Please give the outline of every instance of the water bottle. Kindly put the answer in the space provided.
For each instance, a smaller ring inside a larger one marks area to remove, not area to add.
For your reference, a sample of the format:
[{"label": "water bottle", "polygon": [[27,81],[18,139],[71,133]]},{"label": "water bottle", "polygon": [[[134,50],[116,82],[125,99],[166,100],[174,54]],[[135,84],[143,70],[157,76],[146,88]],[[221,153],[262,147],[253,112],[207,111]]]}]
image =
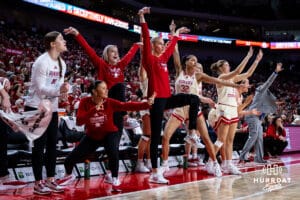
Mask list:
[{"label": "water bottle", "polygon": [[183,168],[186,169],[188,168],[188,157],[184,155],[183,158]]},{"label": "water bottle", "polygon": [[90,177],[90,161],[89,160],[85,160],[84,165],[84,179],[89,179]]}]

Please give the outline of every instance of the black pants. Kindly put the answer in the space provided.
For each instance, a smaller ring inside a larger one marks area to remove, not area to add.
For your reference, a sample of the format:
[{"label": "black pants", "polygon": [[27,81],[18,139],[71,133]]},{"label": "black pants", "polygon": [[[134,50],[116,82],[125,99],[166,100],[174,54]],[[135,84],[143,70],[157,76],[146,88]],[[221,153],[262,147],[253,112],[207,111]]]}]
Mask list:
[{"label": "black pants", "polygon": [[9,174],[8,169],[8,159],[7,152],[8,134],[7,132],[8,130],[7,126],[0,117],[0,177],[1,177],[5,176]]},{"label": "black pants", "polygon": [[188,105],[190,106],[189,113],[189,130],[196,129],[196,124],[197,116],[199,109],[200,102],[198,96],[190,94],[177,94],[167,98],[156,98],[155,101],[150,110],[151,130],[151,140],[150,149],[151,163],[153,168],[157,168],[158,148],[161,138],[163,115],[164,110],[183,106]]},{"label": "black pants", "polygon": [[111,170],[112,176],[113,177],[118,177],[119,161],[119,150],[118,152],[119,146],[119,137],[117,132],[113,132],[108,134],[107,135],[103,140],[98,141],[91,138],[87,136],[84,136],[77,147],[69,154],[64,163],[66,171],[67,174],[71,174],[74,166],[77,162],[84,161],[90,153],[94,153],[98,147],[104,145],[105,150],[108,155],[109,163],[109,169]]},{"label": "black pants", "polygon": [[[42,170],[44,163],[46,168],[47,177],[54,177],[55,175],[56,159],[56,144],[57,140],[58,124],[58,114],[57,112],[53,112],[51,121],[50,122],[44,134],[39,138],[34,141],[32,151],[32,165],[34,176],[36,181],[42,180],[43,179],[42,174]],[[35,110],[37,109],[25,106],[25,111],[28,111]],[[46,151],[44,154],[44,149],[46,146]]]},{"label": "black pants", "polygon": [[265,155],[268,151],[271,155],[281,155],[283,151],[288,144],[288,142],[287,141],[283,141],[278,139],[274,139],[273,137],[267,137],[265,138],[264,139],[264,145]]},{"label": "black pants", "polygon": [[[125,84],[123,83],[117,83],[109,89],[108,96],[109,97],[120,101],[125,102],[126,99],[125,94]],[[114,123],[118,129],[119,138],[119,142],[120,140],[122,135],[123,127],[123,116],[126,115],[126,112],[122,111],[124,112],[114,112],[113,117]]]}]

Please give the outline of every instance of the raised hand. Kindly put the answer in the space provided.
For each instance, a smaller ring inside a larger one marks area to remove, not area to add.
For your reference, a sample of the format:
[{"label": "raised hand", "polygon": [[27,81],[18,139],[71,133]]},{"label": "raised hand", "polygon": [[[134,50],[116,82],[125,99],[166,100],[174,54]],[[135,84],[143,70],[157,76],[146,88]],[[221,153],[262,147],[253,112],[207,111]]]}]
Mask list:
[{"label": "raised hand", "polygon": [[136,43],[141,49],[143,46],[143,42],[136,42]]},{"label": "raised hand", "polygon": [[260,61],[262,59],[263,55],[262,49],[260,49],[259,52],[256,57],[256,61]]},{"label": "raised hand", "polygon": [[150,14],[150,7],[145,7],[143,8],[138,11],[138,15],[149,14]]},{"label": "raised hand", "polygon": [[68,35],[69,34],[76,36],[80,33],[79,32],[76,28],[72,27],[68,27],[70,28],[67,28],[63,30],[64,34]]},{"label": "raised hand", "polygon": [[179,36],[179,34],[191,32],[189,31],[191,30],[186,27],[182,27],[178,29],[177,29],[175,33],[176,36]]},{"label": "raised hand", "polygon": [[169,26],[170,33],[174,34],[176,29],[176,23],[175,25],[174,20],[172,20],[170,25]]},{"label": "raised hand", "polygon": [[282,63],[277,63],[275,71],[276,73],[280,72],[284,70],[282,67]]},{"label": "raised hand", "polygon": [[247,54],[248,57],[252,57],[253,53],[253,47],[251,45]]}]

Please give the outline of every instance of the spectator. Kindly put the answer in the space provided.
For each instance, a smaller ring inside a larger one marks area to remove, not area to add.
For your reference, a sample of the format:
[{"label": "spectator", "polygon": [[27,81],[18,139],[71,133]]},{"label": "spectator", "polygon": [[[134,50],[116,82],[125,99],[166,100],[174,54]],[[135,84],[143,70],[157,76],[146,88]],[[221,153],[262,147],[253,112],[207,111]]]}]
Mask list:
[{"label": "spectator", "polygon": [[281,117],[278,116],[273,119],[272,124],[268,127],[266,132],[266,136],[264,139],[264,144],[265,154],[270,154],[275,157],[282,154],[283,151],[288,144],[288,143],[286,140],[286,132],[283,126],[282,120]]}]

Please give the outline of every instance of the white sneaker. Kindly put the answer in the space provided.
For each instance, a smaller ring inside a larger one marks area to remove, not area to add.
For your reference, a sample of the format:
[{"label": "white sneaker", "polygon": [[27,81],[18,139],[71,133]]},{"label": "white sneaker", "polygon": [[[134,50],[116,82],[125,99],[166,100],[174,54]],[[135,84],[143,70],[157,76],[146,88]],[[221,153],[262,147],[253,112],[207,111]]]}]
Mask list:
[{"label": "white sneaker", "polygon": [[162,173],[166,172],[170,171],[170,168],[168,162],[164,163],[163,163],[160,168],[161,173],[164,174]]},{"label": "white sneaker", "polygon": [[118,178],[117,177],[113,177],[112,180],[112,185],[115,186],[119,186],[121,184]]},{"label": "white sneaker", "polygon": [[145,166],[146,166],[151,172],[152,168],[151,160],[146,160]]},{"label": "white sneaker", "polygon": [[205,145],[201,143],[201,139],[197,136],[196,143],[195,143],[192,145],[198,148],[203,149],[205,148]]},{"label": "white sneaker", "polygon": [[187,160],[188,167],[197,167],[198,166],[197,159],[188,159],[188,162]]},{"label": "white sneaker", "polygon": [[197,157],[196,160],[197,165],[200,166],[205,166],[205,164],[201,158]]},{"label": "white sneaker", "polygon": [[217,162],[213,164],[213,168],[214,172],[213,174],[217,177],[221,177],[222,175],[222,173],[219,163],[217,163]]},{"label": "white sneaker", "polygon": [[69,185],[76,179],[76,176],[72,174],[71,174],[67,176],[66,176],[61,179],[57,181],[58,185],[64,186]]},{"label": "white sneaker", "polygon": [[137,164],[135,170],[137,172],[145,173],[149,173],[150,171],[145,165],[143,162],[137,162]]},{"label": "white sneaker", "polygon": [[33,193],[35,194],[44,195],[50,195],[52,191],[50,188],[46,187],[43,181],[39,181],[39,183],[34,185],[34,189]]},{"label": "white sneaker", "polygon": [[214,174],[213,162],[210,162],[208,161],[205,166],[206,170],[208,174]]},{"label": "white sneaker", "polygon": [[48,179],[45,183],[45,186],[49,188],[52,192],[59,193],[60,193],[64,192],[64,188],[59,185],[54,181],[48,181]]},{"label": "white sneaker", "polygon": [[228,173],[232,174],[233,175],[240,175],[243,173],[240,171],[239,170],[235,165],[231,164],[228,166]]},{"label": "white sneaker", "polygon": [[111,184],[113,183],[113,179],[111,175],[112,174],[106,174],[104,180],[104,182]]},{"label": "white sneaker", "polygon": [[149,178],[149,182],[153,183],[164,184],[168,184],[169,182],[169,180],[165,179],[161,173],[159,173],[153,174],[153,172]]},{"label": "white sneaker", "polygon": [[222,162],[221,167],[221,171],[222,169],[223,173],[229,173],[229,170],[227,164],[226,166],[224,162]]},{"label": "white sneaker", "polygon": [[192,140],[188,134],[184,139],[184,141],[188,143],[189,144],[193,144]]}]

